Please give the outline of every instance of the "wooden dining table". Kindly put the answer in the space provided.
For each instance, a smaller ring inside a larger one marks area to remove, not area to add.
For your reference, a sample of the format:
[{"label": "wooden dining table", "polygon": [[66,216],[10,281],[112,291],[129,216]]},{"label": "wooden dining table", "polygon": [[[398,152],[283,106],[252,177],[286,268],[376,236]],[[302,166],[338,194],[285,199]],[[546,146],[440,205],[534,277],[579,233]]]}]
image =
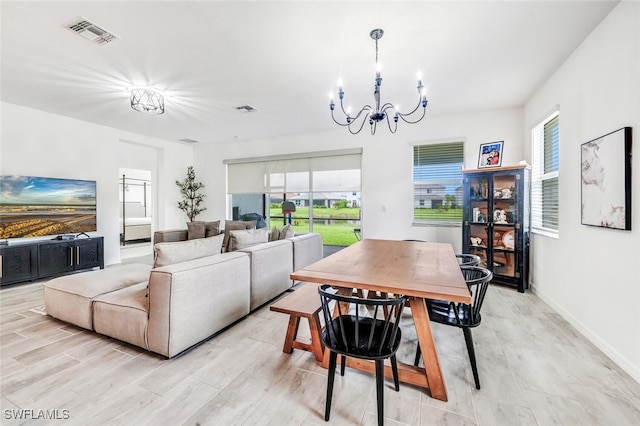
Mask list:
[{"label": "wooden dining table", "polygon": [[[415,366],[398,361],[398,373],[400,381],[427,388],[432,398],[447,401],[447,394],[425,303],[425,299],[437,299],[457,302],[470,303],[470,293],[463,277],[453,249],[450,244],[440,243],[371,239],[364,239],[325,258],[294,272],[290,277],[295,280],[331,285],[346,290],[350,293],[355,289],[365,290],[407,296],[424,362],[424,368]],[[373,362],[348,357],[347,366],[369,372],[375,371]],[[329,350],[325,349],[323,367],[328,367]],[[385,364],[385,376],[392,377],[391,367]]]}]

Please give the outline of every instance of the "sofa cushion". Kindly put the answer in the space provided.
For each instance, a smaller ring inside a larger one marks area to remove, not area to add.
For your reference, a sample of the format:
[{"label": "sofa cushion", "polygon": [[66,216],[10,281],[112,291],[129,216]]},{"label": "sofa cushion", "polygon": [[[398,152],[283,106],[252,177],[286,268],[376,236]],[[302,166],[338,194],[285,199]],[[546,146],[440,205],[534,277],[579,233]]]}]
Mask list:
[{"label": "sofa cushion", "polygon": [[205,238],[206,232],[206,226],[205,222],[201,221],[194,221],[190,222],[187,222],[188,234],[188,240],[196,239]]},{"label": "sofa cushion", "polygon": [[225,223],[224,236],[224,240],[222,244],[223,252],[229,251],[230,232],[233,230],[239,230],[254,229],[256,226],[256,221],[231,221],[227,220]]},{"label": "sofa cushion", "polygon": [[186,241],[166,243],[159,243],[154,246],[154,268],[195,259],[220,253],[224,236],[222,234],[214,237],[195,239]]},{"label": "sofa cushion", "polygon": [[96,332],[100,333],[149,350],[146,335],[148,319],[149,303],[147,281],[126,288],[96,297],[93,304],[94,316],[93,325]]},{"label": "sofa cushion", "polygon": [[277,226],[278,225],[274,225],[271,230],[270,233],[269,238],[269,242],[279,240],[280,230]]},{"label": "sofa cushion", "polygon": [[153,241],[154,244],[165,242],[173,242],[184,241],[188,239],[188,230],[184,229],[174,230],[155,231]]},{"label": "sofa cushion", "polygon": [[287,224],[283,226],[283,227],[280,231],[278,240],[282,240],[288,238],[290,238],[294,236],[294,230],[291,224]]},{"label": "sofa cushion", "polygon": [[205,226],[206,230],[205,233],[205,237],[207,237],[216,236],[220,234],[220,222],[219,220],[217,221],[205,222]]},{"label": "sofa cushion", "polygon": [[230,238],[229,251],[239,250],[259,244],[268,242],[268,238],[269,234],[267,228],[260,228],[262,229],[234,230],[230,231]]},{"label": "sofa cushion", "polygon": [[97,296],[124,288],[148,279],[150,274],[151,266],[146,264],[128,264],[108,267],[102,270],[97,270],[55,278],[44,284],[44,299],[46,313],[54,317],[87,329],[93,329],[93,314],[92,307],[93,299]]}]

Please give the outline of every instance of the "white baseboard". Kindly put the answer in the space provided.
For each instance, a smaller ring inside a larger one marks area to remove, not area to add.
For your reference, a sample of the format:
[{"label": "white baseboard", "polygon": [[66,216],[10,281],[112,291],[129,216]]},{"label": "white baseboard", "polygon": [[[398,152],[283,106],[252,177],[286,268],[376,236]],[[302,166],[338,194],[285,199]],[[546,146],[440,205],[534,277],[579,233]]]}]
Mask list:
[{"label": "white baseboard", "polygon": [[534,285],[530,282],[530,290],[551,307],[575,328],[585,337],[627,373],[636,381],[640,384],[640,366],[634,364],[626,357],[598,336],[592,333],[590,329],[580,322],[575,317],[565,310],[542,292],[538,291]]}]

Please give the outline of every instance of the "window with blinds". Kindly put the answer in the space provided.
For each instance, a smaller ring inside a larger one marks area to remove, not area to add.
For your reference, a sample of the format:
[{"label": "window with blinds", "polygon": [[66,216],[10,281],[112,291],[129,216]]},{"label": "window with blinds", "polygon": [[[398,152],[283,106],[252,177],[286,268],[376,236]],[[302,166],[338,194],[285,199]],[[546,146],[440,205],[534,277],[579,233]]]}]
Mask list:
[{"label": "window with blinds", "polygon": [[464,162],[464,142],[454,142],[441,144],[419,145],[414,146],[413,178],[414,196],[413,204],[414,212],[414,224],[430,224],[444,226],[462,225],[462,169]]},{"label": "window with blinds", "polygon": [[532,227],[534,231],[557,237],[559,230],[559,112],[557,111],[535,127],[532,132]]}]

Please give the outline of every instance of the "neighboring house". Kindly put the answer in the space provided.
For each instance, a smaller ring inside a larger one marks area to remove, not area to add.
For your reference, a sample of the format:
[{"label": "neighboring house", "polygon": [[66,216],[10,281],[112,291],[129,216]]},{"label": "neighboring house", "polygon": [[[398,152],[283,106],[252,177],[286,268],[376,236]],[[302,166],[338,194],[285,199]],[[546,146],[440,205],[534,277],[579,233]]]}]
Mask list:
[{"label": "neighboring house", "polygon": [[[346,200],[349,207],[360,207],[360,195],[356,192],[345,193],[313,193],[313,206],[320,206],[329,208],[333,208],[336,202],[342,200]],[[309,207],[309,193],[301,193],[288,198],[298,206],[303,207]]]}]

